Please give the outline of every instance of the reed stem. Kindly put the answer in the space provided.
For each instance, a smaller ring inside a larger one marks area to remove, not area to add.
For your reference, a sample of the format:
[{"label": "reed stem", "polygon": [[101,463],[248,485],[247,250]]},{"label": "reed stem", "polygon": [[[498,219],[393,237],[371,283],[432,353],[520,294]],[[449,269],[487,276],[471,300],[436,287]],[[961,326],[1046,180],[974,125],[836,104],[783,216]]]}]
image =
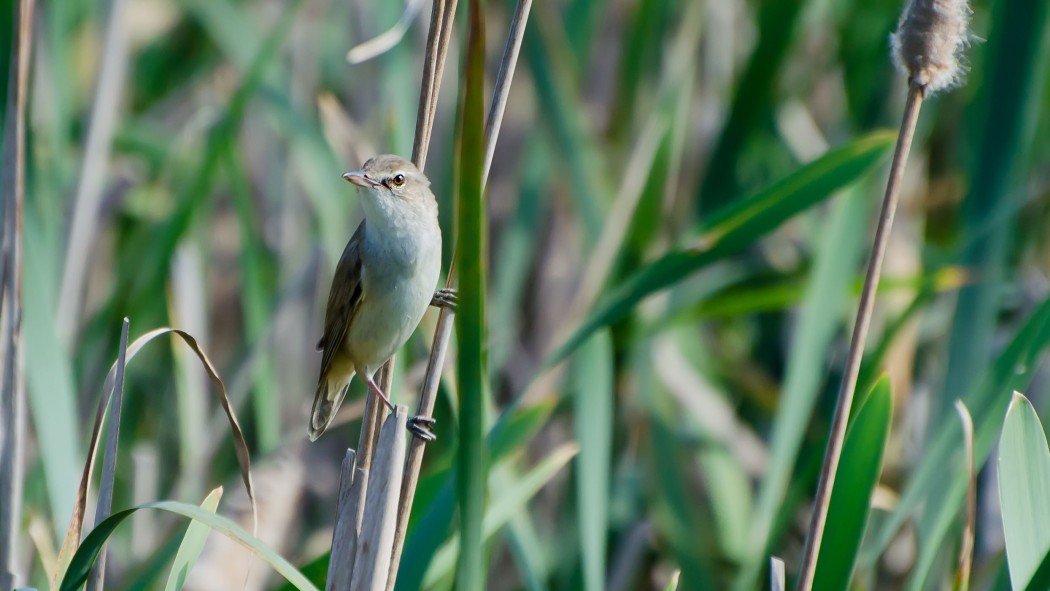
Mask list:
[{"label": "reed stem", "polygon": [[831,431],[822,466],[796,589],[800,591],[809,591],[812,587],[834,482],[837,472],[856,387],[882,266],[885,256],[896,208],[899,200],[901,183],[925,92],[924,87],[911,83],[908,96],[879,216],[877,228],[861,295],[846,363],[837,399]]}]

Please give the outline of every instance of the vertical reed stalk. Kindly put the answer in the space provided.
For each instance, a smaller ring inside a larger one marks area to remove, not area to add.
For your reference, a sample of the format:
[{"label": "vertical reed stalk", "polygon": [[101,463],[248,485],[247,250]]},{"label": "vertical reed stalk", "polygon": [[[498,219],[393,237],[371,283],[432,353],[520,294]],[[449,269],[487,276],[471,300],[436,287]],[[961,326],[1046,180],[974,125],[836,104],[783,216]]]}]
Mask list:
[{"label": "vertical reed stalk", "polygon": [[[421,85],[412,161],[420,170],[424,170],[437,104],[442,74],[451,34],[451,27],[455,12],[457,0],[434,0],[433,4]],[[376,407],[373,393],[367,392],[366,412],[363,418],[362,433],[370,433],[377,438],[379,431],[379,425],[385,416],[386,408],[375,408],[371,413],[367,412],[369,403]],[[383,392],[389,393],[392,382],[392,376],[395,357],[391,357],[381,369],[378,383]],[[371,451],[359,444],[358,454],[366,463],[370,463]]]},{"label": "vertical reed stalk", "polygon": [[[532,0],[517,0],[485,126],[485,157],[482,178],[482,192],[486,185],[497,140],[526,26],[531,9]],[[394,543],[388,590],[393,589],[404,545],[408,522],[420,473],[426,442],[414,437],[410,442],[402,486],[398,520]],[[453,321],[455,313],[451,308],[441,308],[417,408],[417,415],[429,416],[433,413],[442,370],[446,359]],[[450,268],[445,288],[453,287],[455,274]]]},{"label": "vertical reed stalk", "polygon": [[22,238],[25,189],[27,104],[33,17],[35,0],[19,0],[14,23],[17,28],[12,52],[10,80],[6,101],[2,167],[0,171],[0,192],[4,196],[0,202],[0,332],[0,589],[15,588],[18,579],[17,554],[17,534],[21,519],[24,467],[25,406],[24,355],[22,348]]},{"label": "vertical reed stalk", "polygon": [[[434,0],[421,85],[412,160],[420,169],[424,169],[435,116],[439,91],[458,0]],[[519,0],[515,10],[485,126],[482,190],[487,179],[500,126],[531,6],[533,0]],[[404,466],[404,474],[400,487],[400,499],[386,588],[393,589],[404,545],[405,536],[426,443],[418,438],[411,438]],[[433,412],[442,369],[447,355],[454,313],[450,308],[441,308],[417,410],[417,415],[430,416]],[[357,455],[358,466],[370,467],[376,450],[375,439],[379,432],[378,426],[385,414],[373,395],[368,393]],[[379,383],[384,392],[389,392],[394,358],[381,369]],[[362,489],[353,503],[359,507],[367,493],[364,486],[356,487]],[[455,270],[450,268],[445,287],[451,287],[455,282]]]},{"label": "vertical reed stalk", "polygon": [[352,579],[352,559],[356,551],[356,539],[360,524],[352,518],[356,513],[351,496],[355,482],[356,462],[356,451],[348,449],[341,464],[337,515],[334,527],[325,587],[325,591],[335,591],[348,588]]},{"label": "vertical reed stalk", "polygon": [[[436,110],[443,68],[451,36],[451,31],[457,0],[434,0],[433,2],[421,83],[412,160],[420,170],[424,170]],[[365,407],[356,455],[356,466],[353,471],[353,486],[349,491],[350,498],[347,503],[340,502],[337,520],[344,520],[351,516],[356,516],[352,543],[349,543],[348,555],[350,562],[355,562],[356,540],[361,534],[361,517],[366,504],[369,486],[368,480],[381,431],[380,426],[386,415],[386,410],[370,390],[366,395]],[[380,370],[378,383],[383,392],[390,393],[395,360],[393,356]],[[391,588],[395,579],[400,550],[391,551],[391,563],[387,580]],[[404,530],[397,526],[394,536],[393,547],[400,548],[403,542]],[[432,398],[423,414],[429,415],[434,407]],[[352,576],[352,568],[341,575],[347,578]],[[412,446],[414,451],[419,441],[413,437]],[[329,577],[335,572],[330,564]],[[333,559],[335,556],[335,546],[333,542]],[[452,325],[449,319],[445,326]],[[399,504],[398,520],[401,512]],[[425,407],[422,400],[419,406]]]},{"label": "vertical reed stalk", "polygon": [[965,0],[908,0],[892,39],[893,57],[898,69],[908,75],[908,94],[866,274],[846,363],[839,391],[829,439],[822,467],[796,589],[810,591],[814,582],[815,570],[849,418],[881,270],[898,201],[903,175],[923,100],[928,95],[957,84],[960,78],[960,55],[967,42],[967,30],[970,11]]},{"label": "vertical reed stalk", "polygon": [[391,557],[390,548],[393,542],[399,502],[396,492],[400,490],[403,475],[402,468],[405,456],[407,428],[407,407],[399,405],[383,424],[375,449],[375,459],[370,479],[366,501],[367,509],[360,524],[358,542],[355,549],[352,580],[350,587],[351,591],[384,591],[387,587]]},{"label": "vertical reed stalk", "polygon": [[923,87],[913,83],[909,85],[908,96],[891,166],[887,185],[880,212],[872,252],[869,259],[843,376],[839,391],[829,439],[822,467],[799,575],[797,590],[807,591],[811,589],[834,483],[854,396],[868,330],[870,326],[878,284],[900,193],[900,187],[925,91]]}]

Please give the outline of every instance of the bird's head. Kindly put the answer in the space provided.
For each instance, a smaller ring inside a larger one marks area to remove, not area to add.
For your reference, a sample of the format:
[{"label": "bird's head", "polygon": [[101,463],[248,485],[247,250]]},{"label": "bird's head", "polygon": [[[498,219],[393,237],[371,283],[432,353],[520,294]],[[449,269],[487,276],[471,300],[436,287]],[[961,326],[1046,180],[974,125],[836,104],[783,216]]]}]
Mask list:
[{"label": "bird's head", "polygon": [[373,200],[372,205],[385,212],[426,211],[436,206],[434,197],[429,188],[430,183],[426,176],[411,162],[395,155],[380,155],[369,159],[359,171],[347,172],[342,176],[345,180],[366,190],[365,194]]}]

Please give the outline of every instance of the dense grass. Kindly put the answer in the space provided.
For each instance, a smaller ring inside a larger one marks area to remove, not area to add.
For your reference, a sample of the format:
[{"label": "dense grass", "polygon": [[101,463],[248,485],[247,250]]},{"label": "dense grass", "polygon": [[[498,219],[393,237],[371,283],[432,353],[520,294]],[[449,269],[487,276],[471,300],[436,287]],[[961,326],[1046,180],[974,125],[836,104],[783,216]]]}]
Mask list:
[{"label": "dense grass", "polygon": [[[468,61],[469,1],[461,1],[425,169],[440,203],[447,262],[457,259],[461,307],[435,412],[439,440],[428,445],[398,578],[398,589],[490,587],[496,589],[662,589],[679,569],[681,589],[763,589],[771,555],[785,559],[789,586],[795,575],[844,359],[875,210],[905,95],[905,80],[890,68],[888,38],[902,7],[898,0],[851,0],[732,3],[694,0],[536,1],[488,180],[482,188],[484,110],[492,82],[514,3],[478,2],[486,30]],[[253,537],[235,447],[206,373],[179,342],[145,348],[126,368],[106,581],[108,588],[208,587],[274,588],[285,584],[266,563],[322,586],[343,452],[357,441],[360,405],[350,400],[330,434],[307,445],[306,420],[318,359],[315,348],[332,268],[360,216],[356,192],[338,177],[376,152],[410,155],[429,11],[425,5],[400,44],[368,63],[348,65],[346,51],[397,22],[402,3],[371,1],[124,0],[39,3],[27,125],[23,337],[28,403],[25,491],[14,570],[25,584],[47,589],[72,508],[106,371],[117,356],[122,318],[131,318],[131,340],[161,325],[184,328],[195,337],[222,377],[252,453],[260,529]],[[942,588],[956,576],[970,475],[955,400],[963,399],[973,416],[978,513],[971,589],[1050,580],[1043,550],[1023,555],[1021,575],[1003,556],[1024,520],[995,501],[994,481],[1027,504],[1024,465],[1044,469],[1038,416],[1048,412],[1044,362],[1050,338],[1048,213],[1050,9],[1044,0],[975,3],[965,84],[925,102],[911,156],[843,457],[835,487],[829,528],[816,585],[836,589],[844,579],[863,589]],[[437,316],[431,311],[395,365],[394,401],[414,403]],[[268,547],[249,569],[243,550],[212,535],[193,565],[203,531],[179,514]],[[0,81],[8,88],[14,12],[13,1],[0,8]],[[992,481],[1003,424],[1011,471]],[[130,507],[160,501],[120,525]],[[89,566],[79,554],[72,577],[87,576]]]}]

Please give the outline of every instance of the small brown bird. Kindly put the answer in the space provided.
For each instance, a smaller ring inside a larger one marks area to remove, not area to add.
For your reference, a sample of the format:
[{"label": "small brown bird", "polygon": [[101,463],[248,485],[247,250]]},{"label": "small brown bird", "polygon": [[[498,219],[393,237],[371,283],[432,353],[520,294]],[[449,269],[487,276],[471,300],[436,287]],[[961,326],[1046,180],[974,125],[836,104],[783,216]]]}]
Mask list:
[{"label": "small brown bird", "polygon": [[[442,252],[437,203],[425,175],[411,162],[394,155],[380,155],[367,161],[361,171],[344,173],[343,178],[362,189],[362,205],[365,217],[347,244],[337,265],[328,300],[323,335],[317,347],[323,352],[319,378],[309,426],[309,437],[312,442],[323,433],[333,418],[355,374],[362,377],[370,390],[393,410],[390,400],[374,381],[374,374],[407,341],[418,325],[429,305],[455,306],[455,293],[450,290],[434,291],[439,278]],[[415,417],[409,420],[409,430],[428,441],[433,439],[431,417]]]}]

